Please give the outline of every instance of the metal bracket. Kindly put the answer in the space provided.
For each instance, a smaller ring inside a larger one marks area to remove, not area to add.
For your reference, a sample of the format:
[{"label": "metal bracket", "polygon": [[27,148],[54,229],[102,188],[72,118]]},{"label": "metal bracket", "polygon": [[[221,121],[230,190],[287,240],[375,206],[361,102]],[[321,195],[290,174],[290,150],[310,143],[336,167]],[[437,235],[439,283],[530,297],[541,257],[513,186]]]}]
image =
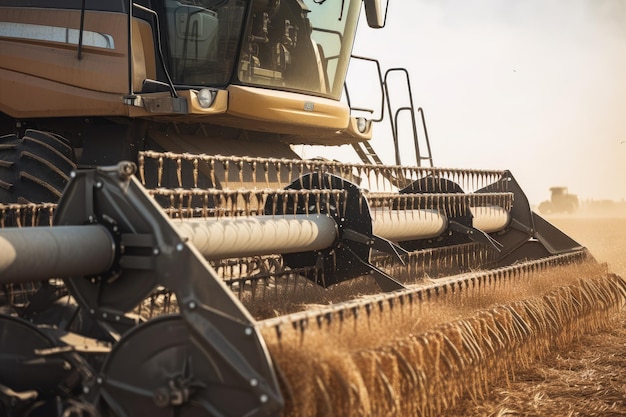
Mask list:
[{"label": "metal bracket", "polygon": [[[270,357],[254,320],[246,309],[226,286],[196,248],[179,235],[161,208],[134,177],[135,167],[133,163],[123,162],[113,167],[82,170],[74,173],[60,201],[55,216],[55,225],[77,225],[110,222],[112,218],[121,238],[116,244],[121,245],[117,268],[120,273],[110,279],[87,279],[83,277],[65,277],[65,282],[73,296],[83,308],[109,323],[109,313],[120,316],[120,322],[128,321],[121,315],[134,309],[159,285],[174,292],[181,311],[180,318],[172,322],[153,319],[133,327],[122,335],[104,365],[90,396],[95,401],[103,401],[123,415],[131,415],[146,386],[136,386],[129,390],[122,387],[123,395],[109,395],[120,388],[117,381],[108,379],[109,373],[148,385],[168,386],[169,381],[157,381],[158,377],[149,369],[123,365],[128,357],[135,358],[135,344],[145,344],[176,361],[193,357],[195,368],[216,370],[201,375],[210,379],[197,381],[201,385],[212,389],[196,389],[193,400],[179,407],[210,407],[214,411],[225,415],[235,402],[242,415],[265,416],[279,414],[283,401]],[[187,353],[170,352],[169,342],[161,337],[144,340],[145,335],[160,334],[158,330],[171,328],[184,333],[180,338],[182,347]],[[156,416],[171,412],[151,401],[141,405],[150,409],[149,414]],[[229,386],[220,396],[213,393],[223,385]],[[186,348],[189,339],[194,342]]]},{"label": "metal bracket", "polygon": [[376,235],[367,235],[348,229],[344,229],[342,232],[342,239],[365,244],[378,251],[392,255],[398,261],[403,265],[407,264],[402,256],[410,253],[398,245],[386,239]]},{"label": "metal bracket", "polygon": [[454,232],[462,234],[468,237],[470,240],[487,245],[498,252],[501,252],[503,245],[493,238],[486,233],[478,229],[471,227],[466,226],[459,223],[453,220],[449,220],[449,229]]}]

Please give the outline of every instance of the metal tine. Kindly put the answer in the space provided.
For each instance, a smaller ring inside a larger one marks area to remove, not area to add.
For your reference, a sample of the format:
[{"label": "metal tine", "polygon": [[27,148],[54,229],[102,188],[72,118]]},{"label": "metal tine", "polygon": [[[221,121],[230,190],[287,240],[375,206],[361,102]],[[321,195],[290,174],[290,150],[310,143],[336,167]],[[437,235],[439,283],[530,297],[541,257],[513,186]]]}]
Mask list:
[{"label": "metal tine", "polygon": [[[383,176],[381,170],[379,166],[372,166],[372,172],[374,176],[374,180],[375,182],[373,186],[374,189],[379,190],[383,190],[385,189],[381,187],[381,177]],[[384,181],[383,184],[384,186]]]},{"label": "metal tine", "polygon": [[243,187],[244,182],[243,177],[243,166],[244,162],[243,159],[239,159],[236,163],[236,166],[238,170],[239,186],[239,187]]},{"label": "metal tine", "polygon": [[265,198],[266,193],[262,192],[255,194],[256,200],[256,214],[260,217],[263,213],[263,201]]},{"label": "metal tine", "polygon": [[230,189],[229,181],[230,183],[229,176],[229,169],[230,165],[229,161],[225,159],[221,159],[224,171],[224,188],[228,189],[229,187]]},{"label": "metal tine", "polygon": [[406,173],[405,175],[408,180],[405,186],[407,186],[413,181],[418,179],[419,177],[415,171],[416,170],[414,170],[410,168],[406,168]]},{"label": "metal tine", "polygon": [[270,188],[269,177],[269,160],[268,162],[267,160],[263,162],[264,177],[266,185],[266,188]]},{"label": "metal tine", "polygon": [[146,183],[145,176],[145,158],[143,154],[139,154],[138,157],[138,167],[139,177],[141,182],[144,187]]},{"label": "metal tine", "polygon": [[367,188],[371,190],[372,189],[371,174],[371,168],[368,166],[364,166],[363,170],[364,172],[364,177],[367,181]]},{"label": "metal tine", "polygon": [[17,207],[15,211],[16,211],[17,217],[16,222],[17,220],[17,227],[23,227],[22,221],[21,208],[19,207]]},{"label": "metal tine", "polygon": [[305,171],[304,167],[308,164],[304,161],[298,163],[298,170],[299,168],[298,175],[299,187],[301,188],[305,188],[303,181],[303,176],[300,174]]},{"label": "metal tine", "polygon": [[273,194],[271,195],[272,209],[272,216],[275,216],[277,212],[278,196],[277,194]]},{"label": "metal tine", "polygon": [[217,211],[216,212],[216,217],[219,218],[223,216],[224,216],[224,210],[226,195],[222,193],[221,193],[217,195],[216,203],[216,207]]},{"label": "metal tine", "polygon": [[204,218],[208,217],[209,209],[209,197],[208,193],[204,193],[200,196],[202,196],[202,201],[201,216]]},{"label": "metal tine", "polygon": [[[294,218],[298,210],[298,196],[296,193],[296,195],[293,199],[293,212]],[[286,195],[284,198],[283,196],[283,213],[287,213],[287,201],[288,199]],[[306,199],[308,197],[308,193],[307,195]],[[307,210],[308,212],[308,207]]]},{"label": "metal tine", "polygon": [[362,166],[358,166],[356,167],[357,173],[359,178],[363,178],[364,174],[364,168]]},{"label": "metal tine", "polygon": [[320,183],[320,188],[325,188],[331,190],[333,189],[330,177],[326,176],[326,172],[324,172],[324,166],[321,166],[317,171],[316,169],[317,181],[319,185]]},{"label": "metal tine", "polygon": [[[298,210],[300,199],[303,195],[304,196],[305,202],[305,206],[309,204],[307,202],[308,196],[312,193],[308,190],[296,190],[295,194],[293,198],[292,210],[294,217],[298,214],[299,208]],[[308,215],[308,207],[305,207],[305,214]]]},{"label": "metal tine", "polygon": [[[185,217],[185,213],[190,213],[191,211],[191,199],[192,201],[191,195],[187,195],[187,199],[185,199],[185,195],[181,192],[179,195],[179,214],[181,218]],[[185,209],[185,201],[187,204],[187,209]]]},{"label": "metal tine", "polygon": [[176,206],[176,199],[174,194],[172,192],[169,197],[169,204],[171,209],[174,209]]},{"label": "metal tine", "polygon": [[[251,160],[253,161],[248,161],[248,165],[251,166],[252,174],[252,182],[254,187],[256,187],[257,177],[257,161],[255,160]],[[242,182],[242,188],[243,186],[243,180]]]},{"label": "metal tine", "polygon": [[324,164],[320,167],[323,172],[325,170],[322,168],[326,168],[328,172],[332,175],[338,176],[340,177],[344,177],[343,167],[338,164],[334,162],[329,162],[328,165]]},{"label": "metal tine", "polygon": [[[396,167],[393,168],[394,176],[397,182],[401,181],[402,176],[401,167],[396,166]],[[392,189],[393,185],[393,181],[389,181],[390,189]]]},{"label": "metal tine", "polygon": [[357,176],[357,170],[356,170],[354,165],[350,165],[348,166],[342,166],[341,169],[341,176],[349,178],[354,182],[354,180]]},{"label": "metal tine", "polygon": [[347,205],[345,201],[345,191],[341,190],[337,190],[336,193],[336,197],[337,205],[341,207],[342,218],[345,218],[346,216]]},{"label": "metal tine", "polygon": [[[342,176],[338,178],[340,178],[340,189],[345,189],[345,182],[347,182],[346,178]],[[332,182],[330,178],[328,178],[328,185],[329,189],[333,190],[332,187]]]},{"label": "metal tine", "polygon": [[[311,169],[307,167],[309,167],[309,161],[302,161],[297,164],[298,169],[297,176],[300,181],[301,181],[303,176],[308,170],[310,173]],[[303,183],[301,182],[300,183],[303,189]]]},{"label": "metal tine", "polygon": [[225,212],[227,216],[232,217],[232,213],[234,212],[233,194],[232,192],[227,194],[226,195],[226,203]]},{"label": "metal tine", "polygon": [[211,185],[213,187],[217,187],[215,169],[215,160],[213,159],[212,158],[209,162],[209,166]]},{"label": "metal tine", "polygon": [[193,187],[196,188],[198,187],[198,178],[199,174],[198,167],[199,163],[198,158],[193,158],[192,162],[193,168]]},{"label": "metal tine", "polygon": [[[376,176],[376,189],[385,189],[385,178],[383,174],[382,173],[382,168],[381,168],[377,166],[374,169],[374,173]],[[381,188],[380,184],[381,180],[383,183],[383,187]]]},{"label": "metal tine", "polygon": [[428,201],[427,206],[437,210],[439,210],[439,206],[438,208],[436,202],[434,195],[435,194],[429,194],[427,197]]},{"label": "metal tine", "polygon": [[[274,168],[276,172],[276,176],[278,185],[279,188],[283,188],[281,178],[281,169],[282,163],[281,165],[281,160],[276,160],[274,163]],[[268,189],[269,187],[269,173],[266,172],[266,178]],[[269,171],[269,166],[268,169]]]},{"label": "metal tine", "polygon": [[176,158],[176,173],[178,184],[179,187],[183,187],[182,174],[182,159],[180,156]]},{"label": "metal tine", "polygon": [[331,166],[330,173],[333,175],[343,179],[347,181],[353,181],[352,168],[352,164],[345,164],[335,161],[331,161],[329,164],[330,168]]},{"label": "metal tine", "polygon": [[28,212],[26,213],[30,214],[30,226],[36,226],[38,223],[37,219],[38,217],[37,212],[38,214],[38,209],[35,207],[31,207],[31,209],[26,211]]},{"label": "metal tine", "polygon": [[245,193],[242,198],[244,203],[244,215],[246,216],[250,216],[252,215],[251,210],[251,204],[250,206],[251,200],[251,194],[249,193]]},{"label": "metal tine", "polygon": [[287,183],[290,184],[292,183],[293,166],[293,162],[291,161],[290,160],[287,164],[288,168],[287,172],[288,174]]},{"label": "metal tine", "polygon": [[163,166],[163,158],[161,155],[158,159],[157,178],[157,187],[161,187],[162,182]]}]

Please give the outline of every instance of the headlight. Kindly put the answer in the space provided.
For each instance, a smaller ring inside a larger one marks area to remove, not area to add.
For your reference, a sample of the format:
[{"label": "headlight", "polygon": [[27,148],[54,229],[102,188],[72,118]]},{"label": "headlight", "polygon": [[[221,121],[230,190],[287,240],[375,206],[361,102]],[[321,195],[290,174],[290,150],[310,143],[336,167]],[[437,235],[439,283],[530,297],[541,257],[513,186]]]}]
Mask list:
[{"label": "headlight", "polygon": [[357,124],[357,128],[360,133],[364,133],[367,129],[368,125],[368,123],[367,119],[360,117],[356,119]]},{"label": "headlight", "polygon": [[209,108],[213,103],[217,94],[216,90],[209,89],[205,88],[200,90],[197,95],[198,100],[199,104],[202,108]]}]

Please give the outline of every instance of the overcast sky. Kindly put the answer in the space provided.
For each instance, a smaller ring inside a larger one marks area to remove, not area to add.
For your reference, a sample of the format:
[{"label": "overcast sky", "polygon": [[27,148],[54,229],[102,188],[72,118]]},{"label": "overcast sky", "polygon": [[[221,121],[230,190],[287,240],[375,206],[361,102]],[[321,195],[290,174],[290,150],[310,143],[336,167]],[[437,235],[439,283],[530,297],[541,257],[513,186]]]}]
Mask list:
[{"label": "overcast sky", "polygon": [[[509,169],[521,184],[533,205],[549,197],[549,186],[564,185],[584,199],[626,199],[626,0],[391,0],[386,28],[374,31],[361,24],[354,54],[379,58],[383,69],[402,65],[409,70],[415,105],[423,107],[426,113],[435,166]],[[394,163],[387,133],[379,128],[372,143],[383,154],[386,163]],[[409,154],[414,151],[406,144],[403,151]],[[405,160],[405,164],[413,165],[415,160]]]}]

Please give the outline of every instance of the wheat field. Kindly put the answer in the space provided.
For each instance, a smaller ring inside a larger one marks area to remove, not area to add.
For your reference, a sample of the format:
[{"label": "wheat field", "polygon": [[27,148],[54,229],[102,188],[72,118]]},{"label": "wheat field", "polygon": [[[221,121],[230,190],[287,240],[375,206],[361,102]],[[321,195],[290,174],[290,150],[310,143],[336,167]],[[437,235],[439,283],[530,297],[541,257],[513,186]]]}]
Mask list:
[{"label": "wheat field", "polygon": [[[510,380],[493,385],[485,397],[479,401],[465,400],[444,415],[452,417],[471,416],[505,417],[550,417],[554,416],[575,417],[609,417],[626,416],[626,316],[623,312],[615,318],[613,327],[605,331],[586,334],[563,348],[552,352],[542,360],[521,370]],[[550,222],[588,248],[598,261],[607,263],[608,270],[626,278],[626,212],[621,216],[608,217],[596,216],[564,216],[548,218]]]},{"label": "wheat field", "polygon": [[408,307],[389,309],[362,319],[283,335],[277,339],[266,332],[265,337],[279,372],[287,402],[284,416],[365,416],[369,417],[442,416],[626,416],[626,321],[625,317],[626,282],[616,275],[626,276],[623,255],[626,251],[626,216],[622,218],[557,218],[548,220],[588,248],[600,264],[579,264],[517,277],[501,285],[461,296],[452,294],[448,299],[417,308]]}]

